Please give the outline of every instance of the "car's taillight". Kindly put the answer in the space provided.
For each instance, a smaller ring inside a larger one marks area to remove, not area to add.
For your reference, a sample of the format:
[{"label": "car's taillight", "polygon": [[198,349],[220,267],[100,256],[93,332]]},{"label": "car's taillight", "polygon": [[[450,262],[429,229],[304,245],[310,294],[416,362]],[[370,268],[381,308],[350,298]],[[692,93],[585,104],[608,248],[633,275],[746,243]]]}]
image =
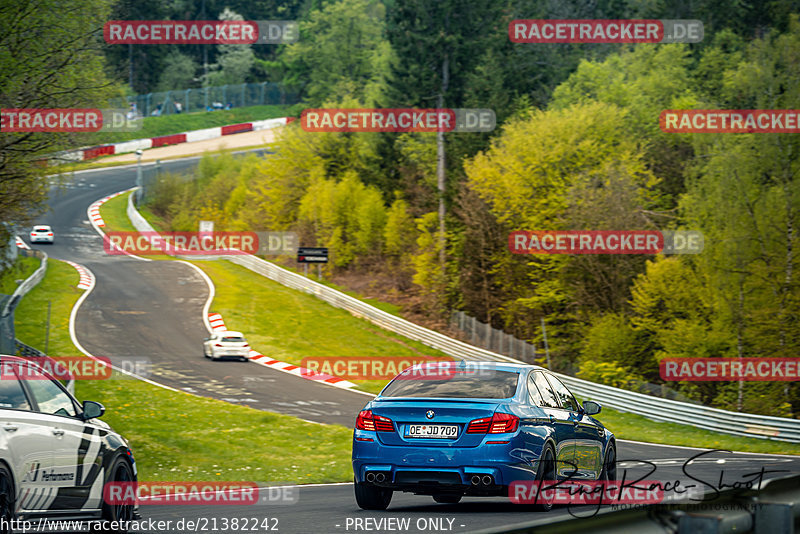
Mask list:
[{"label": "car's taillight", "polygon": [[51,232],[46,235],[50,236],[53,236],[53,233]]},{"label": "car's taillight", "polygon": [[249,344],[248,343],[244,343],[242,346],[242,348],[248,348],[249,346]]},{"label": "car's taillight", "polygon": [[216,342],[215,347],[223,347],[223,345],[219,343],[217,343]]},{"label": "car's taillight", "polygon": [[517,428],[519,423],[519,418],[511,414],[497,412],[490,418],[483,418],[474,420],[470,422],[467,429],[467,433],[490,434],[494,434],[514,432]]},{"label": "car's taillight", "polygon": [[392,420],[383,416],[375,415],[369,410],[363,410],[357,415],[356,425],[356,429],[369,431],[390,432],[394,432],[394,428]]},{"label": "car's taillight", "polygon": [[482,419],[477,419],[470,422],[467,429],[467,433],[475,433],[484,434],[488,432],[491,422],[491,418],[480,418]]}]

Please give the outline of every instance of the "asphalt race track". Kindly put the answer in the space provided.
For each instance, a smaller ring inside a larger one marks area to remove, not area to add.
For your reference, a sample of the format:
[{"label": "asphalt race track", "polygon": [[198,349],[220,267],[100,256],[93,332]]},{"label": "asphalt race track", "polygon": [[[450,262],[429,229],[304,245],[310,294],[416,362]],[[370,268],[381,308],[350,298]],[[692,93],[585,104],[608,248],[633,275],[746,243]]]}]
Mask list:
[{"label": "asphalt race track", "polygon": [[[207,334],[201,314],[208,295],[208,288],[196,270],[180,262],[146,261],[124,256],[105,255],[100,238],[88,222],[86,210],[93,201],[135,185],[136,166],[79,172],[62,187],[51,190],[50,211],[36,222],[51,225],[56,233],[55,245],[36,245],[54,258],[74,261],[87,267],[96,275],[96,286],[76,315],[76,336],[84,348],[96,356],[116,358],[147,358],[152,364],[151,380],[188,392],[323,423],[336,423],[351,427],[357,413],[369,396],[328,386],[254,364],[234,362],[211,362],[202,356],[201,341]],[[140,530],[144,532],[235,532],[333,533],[340,532],[469,532],[514,525],[535,520],[543,524],[572,515],[590,515],[591,509],[557,508],[546,514],[532,512],[527,506],[511,504],[507,499],[468,498],[456,505],[436,504],[430,497],[396,494],[387,512],[366,512],[356,507],[351,483],[287,488],[281,492],[293,502],[246,506],[141,506],[142,520],[172,521]],[[718,452],[704,455],[685,467],[686,461],[703,450],[628,442],[618,442],[619,476],[627,469],[627,478],[697,485],[707,492],[721,484],[754,483],[764,471],[763,480],[800,472],[800,457],[788,457]],[[175,172],[195,166],[197,158],[162,163],[163,169]],[[257,523],[257,528],[246,530],[241,526],[248,517],[250,527]],[[581,518],[575,519],[575,532],[581,532]],[[391,518],[410,520],[407,525],[387,520]],[[238,530],[229,522],[236,517],[241,522]],[[705,483],[693,481],[685,472]],[[638,460],[653,462],[651,467]]]},{"label": "asphalt race track", "polygon": [[[76,320],[76,335],[82,346],[93,355],[119,359],[148,359],[152,365],[150,379],[188,392],[294,416],[312,421],[350,426],[369,397],[298,377],[259,365],[233,361],[212,362],[202,356],[202,341],[208,334],[202,319],[202,311],[209,294],[208,287],[196,270],[184,263],[165,261],[145,261],[127,256],[109,255],[104,252],[101,238],[88,222],[86,210],[91,203],[106,195],[135,186],[136,167],[90,171],[78,174],[73,182],[51,192],[50,212],[38,220],[53,227],[56,237],[54,245],[38,245],[52,257],[81,263],[96,275],[96,287],[80,307]],[[176,172],[195,166],[197,158],[161,164],[169,171]]]}]

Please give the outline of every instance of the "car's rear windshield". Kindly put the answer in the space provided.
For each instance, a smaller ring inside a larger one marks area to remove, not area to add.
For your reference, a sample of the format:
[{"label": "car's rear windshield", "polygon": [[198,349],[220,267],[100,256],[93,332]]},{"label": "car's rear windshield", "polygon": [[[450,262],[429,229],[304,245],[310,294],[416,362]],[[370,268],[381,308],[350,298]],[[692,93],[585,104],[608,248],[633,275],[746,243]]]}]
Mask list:
[{"label": "car's rear windshield", "polygon": [[35,227],[34,230],[36,232],[45,232],[49,231],[49,228],[47,227],[38,226],[40,227]]},{"label": "car's rear windshield", "polygon": [[414,376],[413,372],[404,372],[393,380],[380,395],[384,397],[464,398],[480,398],[503,399],[513,397],[516,391],[519,373],[494,369],[480,369],[476,370],[449,372],[442,377],[420,376]]},{"label": "car's rear windshield", "polygon": [[236,337],[228,336],[222,338],[222,341],[227,342],[243,342],[246,340],[242,337]]}]

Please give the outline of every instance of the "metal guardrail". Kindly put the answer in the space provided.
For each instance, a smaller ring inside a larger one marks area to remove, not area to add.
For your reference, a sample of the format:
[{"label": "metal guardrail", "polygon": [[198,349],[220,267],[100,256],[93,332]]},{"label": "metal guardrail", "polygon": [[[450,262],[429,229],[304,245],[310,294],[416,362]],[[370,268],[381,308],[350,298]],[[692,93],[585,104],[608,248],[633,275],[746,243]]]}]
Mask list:
[{"label": "metal guardrail", "polygon": [[589,532],[597,534],[790,534],[800,531],[800,474],[767,481],[759,490],[734,489],[722,491],[718,497],[700,502],[684,504],[653,504],[628,507],[624,505],[602,507],[594,517],[568,517],[554,522],[547,514],[520,524],[480,530],[472,534],[526,534],[540,532],[559,534],[570,534],[576,532]]},{"label": "metal guardrail", "polygon": [[37,250],[24,253],[41,258],[41,263],[39,268],[29,277],[19,285],[6,305],[0,313],[1,316],[6,316],[14,310],[21,297],[27,293],[41,281],[45,275],[47,263],[47,254]]},{"label": "metal guardrail", "polygon": [[[644,416],[656,420],[691,425],[699,428],[736,435],[796,443],[800,443],[800,420],[734,412],[650,396],[590,382],[561,374],[554,373],[579,397],[589,398],[611,408]],[[524,364],[524,362],[473,346],[420,326],[371,306],[357,299],[252,255],[228,255],[224,256],[191,256],[186,259],[225,259],[266,277],[287,287],[308,293],[334,306],[348,311],[355,316],[363,318],[383,328],[420,342],[453,357],[469,361],[488,361]],[[129,202],[127,215],[138,231],[156,231]]]}]

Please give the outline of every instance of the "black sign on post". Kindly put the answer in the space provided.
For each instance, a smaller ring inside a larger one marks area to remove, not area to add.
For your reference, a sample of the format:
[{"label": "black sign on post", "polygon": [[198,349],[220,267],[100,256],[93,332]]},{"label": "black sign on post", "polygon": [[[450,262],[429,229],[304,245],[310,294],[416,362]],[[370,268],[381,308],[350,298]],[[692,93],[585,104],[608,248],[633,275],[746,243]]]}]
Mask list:
[{"label": "black sign on post", "polygon": [[297,263],[328,263],[328,248],[319,248],[299,247],[297,253]]}]

